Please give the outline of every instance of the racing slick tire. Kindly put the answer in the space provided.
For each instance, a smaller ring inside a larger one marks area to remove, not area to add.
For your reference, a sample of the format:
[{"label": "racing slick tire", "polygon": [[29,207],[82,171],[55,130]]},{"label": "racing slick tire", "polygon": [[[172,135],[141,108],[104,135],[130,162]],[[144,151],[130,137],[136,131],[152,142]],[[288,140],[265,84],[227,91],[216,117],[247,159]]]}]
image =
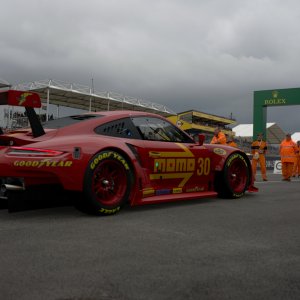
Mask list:
[{"label": "racing slick tire", "polygon": [[88,165],[85,173],[83,189],[84,195],[84,203],[85,211],[98,215],[111,215],[117,213],[128,199],[133,182],[133,173],[130,165],[124,156],[117,152],[112,150],[106,150],[100,152],[93,156]]},{"label": "racing slick tire", "polygon": [[215,187],[218,193],[219,197],[224,198],[239,198],[243,196],[249,184],[250,178],[250,174],[249,167],[250,167],[247,161],[241,153],[235,152],[229,156],[225,162],[223,170],[216,176]]}]

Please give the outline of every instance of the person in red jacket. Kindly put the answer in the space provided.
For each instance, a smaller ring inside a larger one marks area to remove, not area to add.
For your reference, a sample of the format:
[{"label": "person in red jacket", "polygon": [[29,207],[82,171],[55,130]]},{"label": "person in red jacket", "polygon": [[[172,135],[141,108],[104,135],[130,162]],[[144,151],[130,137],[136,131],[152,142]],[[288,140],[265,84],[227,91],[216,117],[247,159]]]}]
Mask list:
[{"label": "person in red jacket", "polygon": [[222,130],[219,127],[214,130],[214,135],[210,143],[213,144],[222,144],[226,145],[226,137],[224,133],[220,131]]},{"label": "person in red jacket", "polygon": [[282,173],[283,179],[281,180],[287,181],[291,181],[291,177],[293,173],[293,168],[295,160],[296,155],[297,147],[296,143],[291,139],[291,134],[287,133],[285,139],[281,142],[280,147],[280,153],[282,165]]},{"label": "person in red jacket", "polygon": [[255,181],[257,166],[258,162],[259,163],[261,171],[263,181],[267,181],[266,170],[266,161],[265,156],[267,149],[267,142],[263,140],[263,134],[259,133],[256,140],[252,143],[251,147],[252,161],[252,168],[254,179]]}]

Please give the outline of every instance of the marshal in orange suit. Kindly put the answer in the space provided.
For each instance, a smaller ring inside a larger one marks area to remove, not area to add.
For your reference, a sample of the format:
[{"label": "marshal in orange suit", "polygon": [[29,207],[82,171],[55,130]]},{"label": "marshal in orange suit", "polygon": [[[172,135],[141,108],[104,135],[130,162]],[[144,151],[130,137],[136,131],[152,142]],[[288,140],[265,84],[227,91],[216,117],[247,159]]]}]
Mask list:
[{"label": "marshal in orange suit", "polygon": [[259,133],[256,140],[252,142],[251,148],[251,152],[253,156],[252,161],[252,167],[254,179],[254,181],[256,177],[257,165],[259,163],[261,170],[262,177],[263,181],[267,181],[266,170],[266,161],[265,156],[267,149],[267,142],[263,140],[263,134]]},{"label": "marshal in orange suit", "polygon": [[291,181],[291,177],[293,173],[293,168],[296,157],[297,146],[295,142],[291,139],[291,134],[287,133],[285,139],[281,142],[280,147],[280,153],[282,165],[282,173],[283,179],[281,180],[287,181]]}]

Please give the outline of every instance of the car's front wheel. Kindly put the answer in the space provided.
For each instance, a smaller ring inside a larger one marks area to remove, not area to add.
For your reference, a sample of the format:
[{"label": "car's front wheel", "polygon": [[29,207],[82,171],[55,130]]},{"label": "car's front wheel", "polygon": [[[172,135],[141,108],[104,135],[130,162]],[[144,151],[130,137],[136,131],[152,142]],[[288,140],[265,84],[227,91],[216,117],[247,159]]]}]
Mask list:
[{"label": "car's front wheel", "polygon": [[241,153],[236,152],[230,155],[227,159],[224,166],[223,170],[216,177],[215,187],[217,192],[220,197],[225,198],[239,198],[243,196],[249,184],[250,178],[250,174],[249,167],[248,163],[244,157]]},{"label": "car's front wheel", "polygon": [[88,165],[84,179],[84,188],[85,204],[89,210],[93,213],[101,215],[110,215],[118,212],[128,199],[133,182],[133,174],[130,165],[123,155],[117,152],[110,150],[102,151],[93,156]]}]

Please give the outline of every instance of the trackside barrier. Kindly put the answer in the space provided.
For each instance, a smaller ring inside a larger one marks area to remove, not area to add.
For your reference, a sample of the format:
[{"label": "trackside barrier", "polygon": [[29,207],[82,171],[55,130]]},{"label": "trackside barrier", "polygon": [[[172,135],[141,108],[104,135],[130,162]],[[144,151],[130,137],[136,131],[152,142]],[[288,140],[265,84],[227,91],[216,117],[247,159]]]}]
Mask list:
[{"label": "trackside barrier", "polygon": [[276,160],[274,163],[274,169],[273,173],[276,174],[281,174],[282,172],[282,165],[280,160]]}]

